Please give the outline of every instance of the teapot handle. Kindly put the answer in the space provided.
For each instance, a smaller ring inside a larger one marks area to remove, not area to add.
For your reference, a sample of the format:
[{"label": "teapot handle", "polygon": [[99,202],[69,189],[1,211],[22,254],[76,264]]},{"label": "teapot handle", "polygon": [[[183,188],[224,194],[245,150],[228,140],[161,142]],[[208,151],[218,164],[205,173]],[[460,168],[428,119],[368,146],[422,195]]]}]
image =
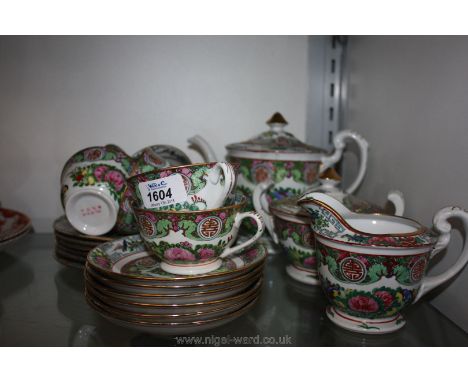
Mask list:
[{"label": "teapot handle", "polygon": [[[441,233],[430,255],[430,259],[447,247],[450,241],[452,226],[448,221],[449,218],[456,218],[460,220],[464,226],[465,232],[468,232],[468,212],[458,207],[446,207],[437,212],[433,221],[435,228]],[[454,265],[444,272],[435,276],[426,276],[423,280],[420,288],[414,302],[418,301],[425,294],[452,278],[460,272],[468,262],[468,240],[465,241],[462,251]]]},{"label": "teapot handle", "polygon": [[257,184],[254,189],[252,198],[254,207],[256,211],[263,219],[266,227],[275,244],[280,244],[274,228],[274,222],[273,217],[269,209],[268,203],[266,199],[266,194],[269,189],[274,185],[273,181],[269,180]]},{"label": "teapot handle", "polygon": [[359,134],[350,130],[343,130],[336,134],[334,138],[334,145],[335,151],[331,155],[322,157],[322,163],[319,172],[322,173],[340,160],[343,154],[343,151],[346,145],[345,140],[349,138],[355,141],[359,148],[360,154],[360,163],[358,173],[355,179],[349,187],[344,191],[350,194],[354,192],[362,182],[367,168],[368,152],[368,142]]},{"label": "teapot handle", "polygon": [[188,139],[189,144],[197,151],[199,151],[202,156],[204,161],[207,162],[213,162],[217,161],[217,159],[213,149],[205,139],[199,135],[196,135]]}]

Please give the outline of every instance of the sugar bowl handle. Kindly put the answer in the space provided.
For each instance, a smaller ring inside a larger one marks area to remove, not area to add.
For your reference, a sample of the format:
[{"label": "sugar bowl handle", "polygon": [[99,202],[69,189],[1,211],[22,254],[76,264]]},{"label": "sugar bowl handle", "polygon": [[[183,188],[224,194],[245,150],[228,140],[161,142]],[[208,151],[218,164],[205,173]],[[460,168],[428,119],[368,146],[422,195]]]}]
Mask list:
[{"label": "sugar bowl handle", "polygon": [[335,135],[333,142],[335,150],[331,155],[322,157],[321,159],[322,163],[320,169],[320,173],[322,173],[340,160],[343,154],[344,149],[346,145],[345,140],[347,139],[351,139],[355,141],[359,148],[360,154],[360,161],[358,173],[356,177],[349,187],[344,192],[351,194],[359,187],[364,177],[367,168],[368,152],[368,142],[361,136],[357,133],[349,130],[343,130]]},{"label": "sugar bowl handle", "polygon": [[264,231],[265,225],[262,217],[258,214],[254,212],[251,211],[247,212],[239,213],[236,217],[234,223],[234,227],[233,238],[230,243],[232,245],[236,239],[242,220],[247,218],[251,218],[255,220],[257,225],[257,231],[254,236],[253,236],[244,242],[237,245],[233,247],[228,246],[220,256],[222,258],[223,258],[236,253],[250,246],[260,239]]},{"label": "sugar bowl handle", "polygon": [[[434,218],[433,223],[436,230],[440,232],[439,237],[430,255],[430,259],[447,247],[450,241],[452,226],[448,221],[448,219],[453,218],[460,220],[464,227],[465,232],[468,232],[468,212],[458,207],[446,207],[437,212]],[[447,271],[435,276],[426,276],[423,280],[420,288],[414,302],[418,301],[421,297],[433,289],[444,283],[455,276],[464,268],[468,261],[468,240],[465,239],[463,248],[456,262]]]},{"label": "sugar bowl handle", "polygon": [[275,244],[279,244],[279,240],[274,227],[274,222],[272,214],[270,212],[268,202],[266,199],[266,194],[269,189],[274,185],[273,181],[269,180],[257,184],[253,192],[252,198],[254,207],[257,213],[263,217],[266,227],[269,233]]}]

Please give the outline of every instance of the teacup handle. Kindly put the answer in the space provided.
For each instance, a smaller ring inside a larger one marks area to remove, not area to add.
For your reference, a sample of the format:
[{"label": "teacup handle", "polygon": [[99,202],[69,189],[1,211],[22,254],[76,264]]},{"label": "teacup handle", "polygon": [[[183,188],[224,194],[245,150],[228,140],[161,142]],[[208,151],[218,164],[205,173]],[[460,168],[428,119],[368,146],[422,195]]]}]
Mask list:
[{"label": "teacup handle", "polygon": [[[468,232],[468,212],[458,207],[446,207],[437,212],[433,221],[435,228],[441,233],[430,255],[430,259],[447,247],[450,241],[452,227],[448,220],[449,218],[458,218],[462,223],[466,232]],[[447,270],[439,275],[433,276],[426,276],[423,280],[420,288],[414,302],[418,301],[425,294],[452,278],[460,272],[468,262],[468,242],[466,239],[463,248],[456,262]]]},{"label": "teacup handle", "polygon": [[[264,231],[265,225],[262,217],[258,214],[254,212],[251,211],[247,212],[240,213],[236,216],[233,227],[233,237],[229,245],[220,256],[222,258],[226,257],[240,251],[245,248],[251,245],[260,239]],[[242,221],[247,218],[252,218],[256,221],[257,225],[257,231],[254,236],[253,236],[246,241],[233,247],[229,246],[235,241]]]},{"label": "teacup handle", "polygon": [[224,180],[223,199],[224,199],[233,191],[236,181],[236,173],[234,167],[230,163],[226,162],[218,162],[213,169],[218,171],[212,171],[208,177],[209,181],[213,184],[216,184],[219,180],[220,175],[222,171],[224,176]]},{"label": "teacup handle", "polygon": [[341,159],[344,149],[346,145],[345,140],[349,138],[355,141],[359,148],[360,154],[360,163],[358,173],[351,185],[344,192],[351,194],[356,190],[363,180],[367,168],[368,150],[368,142],[361,136],[357,133],[350,130],[343,130],[336,134],[333,141],[335,150],[332,155],[326,155],[321,158],[322,164],[319,170],[320,174],[332,166]]},{"label": "teacup handle", "polygon": [[279,240],[275,231],[274,226],[274,221],[267,202],[266,199],[266,194],[269,189],[274,185],[273,181],[269,180],[257,184],[253,192],[252,198],[254,207],[257,213],[263,217],[266,227],[275,244],[279,244]]}]

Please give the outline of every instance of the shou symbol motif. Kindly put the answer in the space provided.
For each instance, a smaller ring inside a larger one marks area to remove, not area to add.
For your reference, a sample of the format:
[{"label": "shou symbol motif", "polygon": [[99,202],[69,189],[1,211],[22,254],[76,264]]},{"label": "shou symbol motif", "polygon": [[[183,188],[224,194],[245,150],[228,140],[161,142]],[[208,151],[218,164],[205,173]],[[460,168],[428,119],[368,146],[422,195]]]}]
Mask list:
[{"label": "shou symbol motif", "polygon": [[213,216],[204,219],[199,223],[198,228],[198,232],[200,236],[207,239],[211,238],[215,238],[220,232],[222,228],[222,222],[220,218]]},{"label": "shou symbol motif", "polygon": [[362,262],[354,258],[347,258],[342,261],[340,266],[341,272],[344,278],[352,282],[356,283],[364,279],[366,275],[366,268]]}]

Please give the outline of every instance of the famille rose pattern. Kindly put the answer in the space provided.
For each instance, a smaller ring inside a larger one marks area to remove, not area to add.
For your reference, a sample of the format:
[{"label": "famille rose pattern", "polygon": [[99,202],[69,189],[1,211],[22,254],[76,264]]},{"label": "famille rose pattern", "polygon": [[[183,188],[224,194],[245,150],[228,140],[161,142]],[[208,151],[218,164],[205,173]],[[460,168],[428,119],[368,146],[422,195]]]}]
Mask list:
[{"label": "famille rose pattern", "polygon": [[84,187],[105,185],[113,198],[119,205],[119,210],[116,224],[114,229],[121,234],[130,234],[138,232],[138,228],[135,221],[130,205],[132,194],[128,189],[126,180],[129,176],[134,175],[168,166],[171,165],[169,161],[158,155],[153,151],[148,149],[141,150],[137,155],[131,157],[125,153],[122,149],[115,145],[105,145],[92,147],[82,150],[74,155],[69,159],[64,167],[62,174],[62,183],[61,196],[62,204],[64,205],[65,196],[67,191],[72,187],[84,188]]},{"label": "famille rose pattern", "polygon": [[315,245],[312,230],[308,224],[302,224],[281,219],[275,216],[274,219],[275,228],[279,239],[282,245],[285,249],[290,262],[299,269],[310,271],[315,275],[317,268],[317,261],[315,251]]},{"label": "famille rose pattern", "polygon": [[[120,270],[120,274],[137,277],[152,277],[156,278],[173,279],[174,275],[161,269],[159,260],[147,252],[145,244],[140,235],[133,235],[98,246],[89,252],[87,261],[93,266],[99,269],[112,272],[114,265],[118,262],[123,261],[130,256],[140,254],[142,255],[133,260],[129,260]],[[234,257],[224,259],[221,267],[209,273],[215,275],[245,267],[249,267],[259,263],[265,259],[266,255],[266,250],[263,245],[256,244],[251,248]],[[198,277],[196,276],[183,276],[185,278]]]},{"label": "famille rose pattern", "polygon": [[318,249],[317,254],[320,279],[323,288],[332,305],[350,315],[370,319],[394,316],[405,306],[412,304],[418,292],[422,280],[425,274],[429,258],[429,252],[416,255],[390,256],[361,254],[335,249],[324,245],[318,241],[316,244]]},{"label": "famille rose pattern", "polygon": [[[134,210],[143,238],[146,242],[149,249],[161,259],[167,262],[189,264],[193,262],[200,263],[211,261],[219,256],[233,238],[233,227],[236,215],[241,211],[243,204],[236,207],[220,209],[206,213],[202,212],[194,213],[179,213],[175,214],[137,209]],[[183,241],[175,240],[174,237],[182,237]]]},{"label": "famille rose pattern", "polygon": [[[147,173],[131,178],[129,184],[135,194],[142,200],[140,192],[138,188],[139,183],[145,182],[162,178],[177,174],[181,175],[188,195],[190,200],[183,203],[179,203],[172,205],[159,207],[158,210],[172,210],[179,211],[183,210],[198,211],[206,208],[206,201],[196,195],[200,191],[206,186],[207,182],[208,173],[217,163],[213,163],[208,165],[205,165],[176,168],[169,169],[155,173]],[[221,184],[224,184],[224,176],[221,174],[220,179]]]},{"label": "famille rose pattern", "polygon": [[[239,170],[236,190],[240,192],[247,197],[248,203],[245,210],[254,210],[252,198],[253,192],[257,184],[270,180],[274,181],[275,185],[268,190],[267,197],[268,202],[289,197],[297,196],[304,192],[318,178],[320,162],[283,161],[259,160],[233,157],[229,160],[239,164]],[[246,230],[252,231],[256,228],[250,221],[245,223]]]},{"label": "famille rose pattern", "polygon": [[312,220],[312,228],[316,233],[329,239],[353,245],[387,247],[409,248],[429,246],[435,243],[437,238],[434,232],[425,229],[420,232],[414,234],[398,235],[389,234],[383,235],[375,235],[355,232],[342,222],[335,213],[325,208],[316,207],[315,205],[304,206],[310,213]]}]

